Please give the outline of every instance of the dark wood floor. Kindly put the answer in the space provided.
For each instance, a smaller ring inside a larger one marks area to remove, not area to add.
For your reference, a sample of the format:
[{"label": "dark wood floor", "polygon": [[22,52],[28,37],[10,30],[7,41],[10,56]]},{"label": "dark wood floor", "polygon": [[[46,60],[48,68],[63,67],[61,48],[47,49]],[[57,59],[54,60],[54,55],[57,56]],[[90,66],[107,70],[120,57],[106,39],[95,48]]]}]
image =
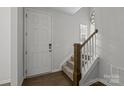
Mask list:
[{"label": "dark wood floor", "polygon": [[[53,73],[40,76],[29,78],[24,80],[23,84],[21,85],[26,86],[72,86],[73,85],[71,80],[61,71],[62,72],[57,72]],[[104,84],[98,81],[99,82],[96,82],[90,85],[91,86],[106,86]]]},{"label": "dark wood floor", "polygon": [[96,82],[90,85],[91,86],[106,86],[106,85],[98,81],[99,82]]},{"label": "dark wood floor", "polygon": [[25,86],[72,86],[72,81],[62,72],[55,72],[57,73],[53,73],[40,76],[31,78],[25,79],[22,85]]}]

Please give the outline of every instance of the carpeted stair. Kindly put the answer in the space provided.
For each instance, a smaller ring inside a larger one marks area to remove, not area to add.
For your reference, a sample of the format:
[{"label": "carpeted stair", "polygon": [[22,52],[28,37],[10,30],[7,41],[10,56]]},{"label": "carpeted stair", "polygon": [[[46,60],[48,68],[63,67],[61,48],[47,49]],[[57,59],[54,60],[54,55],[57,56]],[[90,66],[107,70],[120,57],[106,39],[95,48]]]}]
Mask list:
[{"label": "carpeted stair", "polygon": [[63,72],[73,81],[73,75],[74,63],[74,57],[73,56],[63,64],[62,67]]},{"label": "carpeted stair", "polygon": [[[62,66],[62,70],[73,82],[73,77],[74,63],[74,57],[72,56],[71,55],[70,59],[65,62]],[[90,56],[85,55],[85,58],[84,55],[82,55],[82,58],[85,60],[87,60],[87,57],[89,61],[90,60]],[[86,64],[87,64],[87,61],[82,62]],[[82,64],[82,68],[84,65],[85,64]]]}]

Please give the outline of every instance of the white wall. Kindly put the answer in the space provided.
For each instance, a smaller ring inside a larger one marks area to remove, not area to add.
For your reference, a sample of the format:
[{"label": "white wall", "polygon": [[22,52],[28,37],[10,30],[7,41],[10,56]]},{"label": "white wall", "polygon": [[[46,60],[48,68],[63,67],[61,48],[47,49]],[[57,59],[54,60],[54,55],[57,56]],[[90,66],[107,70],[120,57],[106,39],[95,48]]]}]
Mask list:
[{"label": "white wall", "polygon": [[18,71],[17,56],[17,8],[11,8],[11,85],[17,85],[18,84],[17,80],[18,82],[18,73],[17,75]]},{"label": "white wall", "polygon": [[24,79],[23,74],[23,8],[19,7],[18,10],[18,32],[17,33],[18,41],[17,46],[18,44],[18,51],[17,49],[18,53],[18,85],[21,85],[23,81],[23,77]]},{"label": "white wall", "polygon": [[11,11],[10,13],[11,9],[9,7],[7,8],[2,8],[1,6],[0,11],[0,84],[2,84],[10,82],[10,28],[11,30],[10,21],[10,17]]},{"label": "white wall", "polygon": [[13,7],[15,8],[11,8],[11,85],[21,85],[21,84],[23,80],[23,8],[19,8]]},{"label": "white wall", "polygon": [[47,8],[35,8],[35,9],[47,12],[52,15],[52,23],[53,39],[53,71],[60,70],[61,68],[61,64],[64,62],[66,57],[69,56],[72,51],[73,45],[74,43],[79,41],[79,24],[85,24],[89,26],[89,8],[83,8],[75,14],[74,15],[70,15],[65,13],[59,12],[52,10],[51,10]]},{"label": "white wall", "polygon": [[[3,75],[0,75],[0,81],[3,82],[10,81],[10,77],[11,79],[11,85],[20,85],[22,81],[23,77],[23,36],[23,10],[22,8],[18,8],[14,7],[16,8],[0,8],[0,13],[1,13],[0,17],[2,21],[0,23],[1,27],[0,28],[1,32],[0,37],[1,42],[0,57],[1,55],[0,62],[1,62],[0,72]],[[53,70],[61,69],[60,68],[60,66],[65,58],[70,54],[71,49],[70,49],[73,45],[74,42],[78,42],[79,38],[79,24],[85,24],[89,25],[89,8],[82,8],[77,14],[73,15],[74,16],[64,14],[54,11],[42,9],[41,10],[49,12],[52,16],[53,34],[53,49],[54,47],[53,54]],[[11,65],[10,62],[10,39],[11,41]],[[11,66],[11,78],[10,75],[10,64]],[[10,37],[10,33],[11,35],[11,40]],[[11,29],[11,34],[10,32]],[[4,39],[4,43],[3,41]]]},{"label": "white wall", "polygon": [[[100,75],[98,75],[102,78],[104,78],[104,75],[109,75],[109,77],[112,73],[115,74],[116,74],[120,76],[119,80],[124,83],[124,55],[123,57],[124,51],[124,19],[124,8],[96,8],[96,28],[98,28],[99,29],[98,41],[97,47],[99,52],[100,58],[100,72],[99,70]],[[108,81],[110,81],[110,79],[108,78],[105,79]]]}]

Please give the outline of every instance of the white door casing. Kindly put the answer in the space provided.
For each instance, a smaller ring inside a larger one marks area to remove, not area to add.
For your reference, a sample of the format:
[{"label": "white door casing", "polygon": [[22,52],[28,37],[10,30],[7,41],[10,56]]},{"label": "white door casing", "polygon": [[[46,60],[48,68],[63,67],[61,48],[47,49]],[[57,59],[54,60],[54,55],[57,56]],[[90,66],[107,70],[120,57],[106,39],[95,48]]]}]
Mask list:
[{"label": "white door casing", "polygon": [[26,70],[27,75],[25,76],[31,76],[45,73],[50,72],[52,71],[52,67],[51,58],[52,54],[51,52],[52,48],[51,46],[51,50],[49,45],[52,44],[51,37],[52,33],[51,32],[51,16],[43,13],[38,12],[34,12],[29,10],[27,11],[26,12],[26,16],[27,14],[26,21],[26,36],[25,40],[26,44],[25,55],[26,66],[27,72]]}]

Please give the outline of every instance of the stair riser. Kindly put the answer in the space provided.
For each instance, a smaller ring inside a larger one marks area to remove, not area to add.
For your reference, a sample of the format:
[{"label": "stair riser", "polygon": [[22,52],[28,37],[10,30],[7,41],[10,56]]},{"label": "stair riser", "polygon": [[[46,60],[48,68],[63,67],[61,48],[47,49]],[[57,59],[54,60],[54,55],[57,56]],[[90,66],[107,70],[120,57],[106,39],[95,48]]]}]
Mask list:
[{"label": "stair riser", "polygon": [[70,61],[74,61],[74,57],[72,57],[71,56]]},{"label": "stair riser", "polygon": [[65,74],[73,81],[73,73],[69,71],[68,70],[65,66],[62,66],[62,69]]},{"label": "stair riser", "polygon": [[72,69],[74,69],[74,65],[70,62],[67,62],[67,66]]}]

